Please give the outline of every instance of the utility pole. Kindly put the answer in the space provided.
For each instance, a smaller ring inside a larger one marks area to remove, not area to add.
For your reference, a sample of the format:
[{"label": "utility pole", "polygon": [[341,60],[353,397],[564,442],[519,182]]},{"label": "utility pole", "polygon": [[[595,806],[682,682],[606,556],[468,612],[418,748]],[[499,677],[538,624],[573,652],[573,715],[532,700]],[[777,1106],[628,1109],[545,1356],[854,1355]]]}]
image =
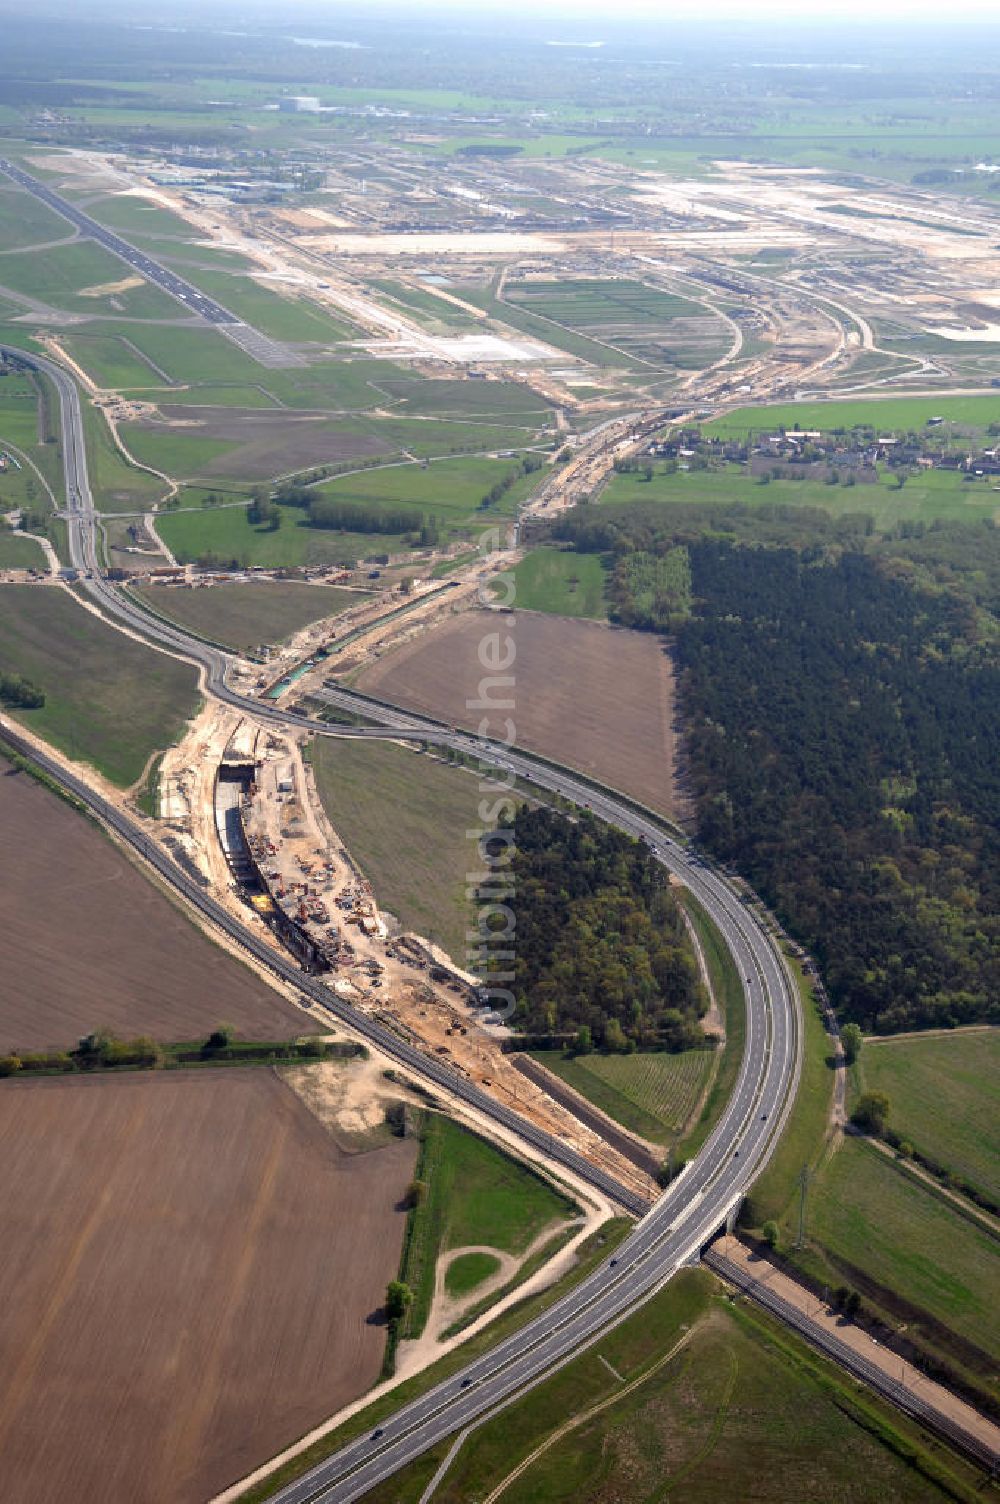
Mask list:
[{"label": "utility pole", "polygon": [[797,1239],[795,1247],[799,1249],[803,1248],[805,1244],[807,1195],[810,1176],[808,1164],[803,1164],[799,1177],[800,1195],[800,1201]]}]

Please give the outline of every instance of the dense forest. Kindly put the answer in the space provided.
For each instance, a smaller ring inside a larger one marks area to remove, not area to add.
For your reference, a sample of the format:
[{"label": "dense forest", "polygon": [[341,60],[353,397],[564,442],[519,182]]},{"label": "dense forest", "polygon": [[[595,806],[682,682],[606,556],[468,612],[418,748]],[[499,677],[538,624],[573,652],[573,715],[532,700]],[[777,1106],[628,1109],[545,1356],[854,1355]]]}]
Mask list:
[{"label": "dense forest", "polygon": [[533,1034],[576,1033],[581,1045],[617,1050],[654,1046],[678,1049],[706,1042],[697,1022],[705,1001],[681,911],[669,888],[664,870],[639,842],[583,813],[571,820],[547,808],[521,806],[514,822],[513,897],[509,900],[515,915],[515,1026]]},{"label": "dense forest", "polygon": [[661,508],[658,518],[616,512],[613,521],[578,520],[577,546],[607,549],[616,581],[628,580],[622,564],[632,549],[666,556],[684,542],[691,569],[692,612],[671,622],[686,730],[686,763],[702,841],[752,882],[819,962],[840,1015],[883,1032],[970,1022],[1000,1016],[998,825],[1000,813],[1000,661],[997,651],[997,532],[992,528],[947,525],[880,539],[855,521],[733,514],[727,536],[708,537]]}]

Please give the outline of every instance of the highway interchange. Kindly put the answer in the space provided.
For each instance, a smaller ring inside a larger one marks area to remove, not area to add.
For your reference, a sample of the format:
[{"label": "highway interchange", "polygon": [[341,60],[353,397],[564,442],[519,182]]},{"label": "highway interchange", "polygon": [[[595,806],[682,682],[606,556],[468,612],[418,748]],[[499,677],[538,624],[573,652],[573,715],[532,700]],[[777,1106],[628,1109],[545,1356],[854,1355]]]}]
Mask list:
[{"label": "highway interchange", "polygon": [[509,771],[592,811],[647,843],[652,853],[696,895],[721,931],[744,981],[747,1009],[746,1047],[734,1093],[707,1144],[652,1208],[567,1146],[508,1110],[441,1062],[424,1055],[389,1030],[359,1013],[240,923],[173,862],[135,823],[79,779],[5,727],[4,736],[89,806],[207,918],[273,972],[360,1034],[430,1087],[439,1087],[516,1134],[529,1153],[566,1168],[642,1219],[614,1257],[513,1337],[399,1411],[376,1431],[356,1440],[274,1496],[284,1504],[336,1504],[357,1498],[431,1446],[538,1382],[645,1300],[701,1249],[737,1206],[771,1152],[794,1096],[802,1054],[798,998],[776,943],[724,879],[630,803],[535,758],[353,697],[343,697],[384,727],[346,728],[310,721],[231,690],[226,681],[228,655],[143,612],[105,579],[98,560],[95,515],[88,476],[79,394],[73,380],[54,362],[18,349],[4,352],[39,368],[53,381],[60,397],[70,556],[90,596],[106,616],[200,666],[206,691],[255,719],[335,737],[373,736],[444,742],[502,773]]}]

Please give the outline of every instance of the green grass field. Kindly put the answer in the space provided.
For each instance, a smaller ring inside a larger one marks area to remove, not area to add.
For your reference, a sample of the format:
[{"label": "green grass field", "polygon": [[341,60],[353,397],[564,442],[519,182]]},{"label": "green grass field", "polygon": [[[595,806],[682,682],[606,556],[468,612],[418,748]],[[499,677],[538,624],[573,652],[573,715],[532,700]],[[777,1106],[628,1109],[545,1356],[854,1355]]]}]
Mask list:
[{"label": "green grass field", "polygon": [[482,322],[473,315],[463,310],[445,298],[438,296],[433,286],[412,287],[393,280],[380,279],[372,282],[372,288],[382,294],[389,307],[395,310],[400,304],[416,323],[440,333],[448,329],[459,331],[470,331]]},{"label": "green grass field", "polygon": [[[948,113],[922,120],[916,131],[911,119],[892,123],[880,109],[877,123],[867,111],[864,120],[855,117],[850,102],[842,109],[789,108],[778,125],[771,111],[747,133],[671,137],[669,141],[619,137],[601,146],[598,154],[605,160],[622,162],[634,168],[655,167],[674,176],[708,177],[713,161],[748,157],[808,168],[853,173],[863,170],[909,185],[915,160],[951,167],[1000,156],[1000,134],[992,121],[982,119],[975,103],[968,107],[975,119],[966,125],[961,108],[949,108]],[[971,184],[985,192],[989,183]]]},{"label": "green grass field", "polygon": [[99,387],[114,390],[140,390],[148,392],[152,400],[167,400],[167,392],[160,374],[138,352],[138,346],[126,335],[100,333],[95,328],[62,337],[61,342],[73,358]]},{"label": "green grass field", "polygon": [[675,1054],[660,1051],[623,1056],[599,1055],[565,1056],[555,1051],[531,1051],[534,1057],[624,1127],[656,1144],[666,1145],[682,1131],[696,1108],[713,1067],[713,1055],[711,1051],[691,1050]]},{"label": "green grass field", "polygon": [[272,370],[263,373],[265,387],[282,403],[288,407],[342,412],[360,412],[387,405],[385,382],[407,376],[406,369],[390,361],[352,355],[339,360],[317,361],[303,368]]},{"label": "green grass field", "polygon": [[473,1252],[457,1256],[449,1265],[445,1278],[445,1287],[448,1294],[454,1298],[460,1298],[469,1294],[485,1281],[497,1273],[500,1267],[500,1260],[493,1255],[477,1252]]},{"label": "green grass field", "polygon": [[97,510],[104,512],[114,512],[146,510],[163,497],[168,488],[165,481],[136,464],[129,464],[114,443],[105,420],[97,410],[84,400],[81,404],[87,447],[89,477]]},{"label": "green grass field", "polygon": [[545,471],[519,477],[490,510],[480,511],[480,502],[493,486],[517,469],[517,461],[474,457],[459,457],[430,464],[425,468],[416,465],[394,466],[358,472],[316,488],[320,493],[345,502],[395,509],[413,509],[415,527],[422,517],[435,517],[443,534],[454,534],[490,525],[494,518],[514,516],[518,503],[541,481]]},{"label": "green grass field", "polygon": [[120,430],[122,441],[138,462],[152,467],[174,478],[186,480],[205,475],[211,468],[215,471],[224,470],[225,466],[214,463],[235,452],[241,447],[236,442],[206,436],[188,429],[152,430],[135,423],[122,423]]},{"label": "green grass field", "polygon": [[41,424],[39,410],[39,389],[34,376],[22,371],[9,371],[0,378],[0,423],[2,427],[3,437],[25,449],[29,449],[39,443]]},{"label": "green grass field", "polygon": [[553,548],[542,547],[531,550],[515,568],[516,603],[519,608],[567,616],[578,616],[601,620],[608,618],[605,598],[606,570],[599,555],[568,552]]},{"label": "green grass field", "polygon": [[575,1203],[552,1188],[534,1172],[445,1117],[427,1113],[416,1177],[427,1185],[426,1198],[410,1213],[399,1276],[409,1284],[415,1296],[408,1321],[408,1335],[417,1336],[423,1330],[432,1301],[439,1254],[472,1245],[486,1246],[502,1252],[523,1253],[546,1228],[575,1216]]},{"label": "green grass field", "polygon": [[731,465],[725,469],[668,473],[655,469],[651,482],[634,472],[613,474],[601,496],[601,505],[615,506],[642,503],[741,503],[748,506],[795,506],[819,508],[835,516],[862,513],[871,515],[879,531],[885,531],[906,518],[929,522],[938,518],[969,521],[996,516],[1000,509],[1000,493],[993,489],[989,480],[966,482],[957,471],[929,470],[910,476],[900,490],[883,466],[877,483],[848,486],[813,480],[777,479],[764,484],[744,473],[741,466]]},{"label": "green grass field", "polygon": [[358,332],[344,317],[333,318],[310,300],[271,288],[237,271],[205,270],[186,261],[182,269],[186,279],[260,332],[278,341],[333,343],[356,337]]},{"label": "green grass field", "polygon": [[840,1267],[847,1263],[930,1314],[995,1359],[1000,1355],[1000,1307],[994,1298],[998,1273],[997,1245],[993,1239],[960,1216],[944,1202],[865,1142],[848,1137],[815,1179],[809,1196],[808,1235],[811,1243],[830,1254]]},{"label": "green grass field", "polygon": [[996,1200],[1000,1200],[1000,1123],[997,1112],[997,1082],[1000,1078],[1000,1029],[980,1032],[866,1042],[859,1058],[858,1070],[864,1089],[884,1092],[890,1097],[890,1126],[937,1163],[962,1176]]},{"label": "green grass field", "polygon": [[[66,238],[74,234],[73,226],[28,192],[18,189],[5,178],[0,193],[0,252],[15,250]],[[6,280],[0,271],[0,284]],[[4,259],[0,259],[1,270]]]},{"label": "green grass field", "polygon": [[136,275],[129,266],[91,240],[83,239],[41,251],[15,252],[2,257],[0,281],[6,287],[66,312],[95,315],[122,315],[137,319],[179,319],[184,317],[184,309],[177,301],[148,282],[120,291],[92,292],[91,289],[115,286]]},{"label": "green grass field", "polygon": [[[103,322],[95,331],[104,339],[111,337],[128,340],[146,357],[175,382],[186,382],[198,385],[219,383],[240,386],[255,385],[273,374],[253,360],[222,334],[213,329],[152,324],[143,325]],[[145,386],[163,385],[158,378],[147,376]],[[71,338],[80,339],[80,330]],[[96,381],[98,372],[91,371]],[[86,347],[83,359],[86,366]]]},{"label": "green grass field", "polygon": [[827,432],[840,428],[849,429],[858,425],[871,425],[882,433],[901,431],[925,431],[928,418],[939,416],[964,428],[980,430],[1000,419],[1000,393],[994,396],[960,396],[934,395],[925,397],[853,398],[823,402],[780,404],[741,408],[704,424],[703,430],[707,435],[734,437],[756,430],[774,431],[780,427]]},{"label": "green grass field", "polygon": [[514,421],[536,426],[548,419],[549,411],[544,402],[532,391],[514,382],[489,380],[407,379],[387,380],[384,384],[386,390],[401,403],[399,412],[432,416],[477,418],[487,422]]},{"label": "green grass field", "polygon": [[476,285],[456,284],[451,290],[462,299],[482,309],[494,319],[575,358],[600,367],[619,367],[623,369],[643,369],[640,363],[600,342],[535,314],[528,306],[498,299],[492,287]]},{"label": "green grass field", "polygon": [[318,791],[331,822],[372,883],[379,903],[398,917],[404,926],[441,943],[459,964],[464,964],[470,908],[465,893],[467,874],[477,871],[475,844],[466,837],[466,830],[478,828],[477,806],[480,797],[477,780],[466,772],[446,766],[428,756],[391,744],[368,745],[322,740],[314,745],[313,755]]},{"label": "green grass field", "polygon": [[84,609],[63,589],[0,585],[0,663],[27,677],[47,695],[42,709],[13,712],[19,720],[75,760],[90,762],[118,786],[127,786],[138,779],[151,753],[174,742],[198,707],[197,676],[195,669],[121,634]]},{"label": "green grass field", "polygon": [[215,410],[228,408],[273,410],[279,407],[279,403],[260,386],[241,386],[216,383],[211,385],[200,385],[148,388],[134,394],[143,400],[175,408],[193,408],[192,419],[206,417],[211,420]]},{"label": "green grass field", "polygon": [[221,507],[191,512],[164,512],[157,517],[156,529],[180,562],[190,562],[210,553],[226,560],[235,559],[239,566],[281,567],[308,564],[353,563],[356,559],[400,548],[403,535],[343,533],[313,528],[303,521],[301,512],[292,508],[284,508],[282,526],[277,532],[248,522],[245,507]]},{"label": "green grass field", "polygon": [[[268,405],[339,413],[362,412],[378,406],[393,407],[395,399],[381,383],[406,377],[406,370],[392,362],[361,357],[319,361],[300,368],[270,369],[260,365],[215,329],[155,323],[118,323],[112,318],[95,325],[93,332],[102,342],[112,338],[128,342],[172,381],[190,387],[193,395],[186,397],[174,389],[164,389],[162,379],[150,371],[142,382],[154,399],[175,404],[195,401],[208,405],[245,405],[241,394],[249,390],[258,393],[247,405]],[[88,355],[88,329],[76,329],[69,338],[79,344],[82,363],[99,385],[106,374],[107,343]]]},{"label": "green grass field", "polygon": [[[744,1504],[769,1504],[777,1497],[814,1504],[874,1504],[877,1499],[942,1504],[946,1498],[974,1499],[975,1477],[956,1460],[944,1457],[886,1405],[855,1389],[834,1369],[754,1310],[731,1306],[705,1271],[684,1270],[659,1294],[589,1351],[468,1435],[434,1490],[435,1504],[463,1504],[500,1495],[504,1504],[607,1504],[628,1500],[652,1504],[714,1504],[725,1498]],[[365,1497],[369,1504],[415,1504],[449,1449],[447,1441]],[[938,1487],[938,1477],[957,1491]]]},{"label": "green grass field", "polygon": [[[705,306],[634,280],[615,279],[507,282],[504,291],[504,302],[608,345],[628,359],[695,367],[721,355],[731,340],[726,326]],[[680,320],[698,320],[698,325],[674,323]]]},{"label": "green grass field", "polygon": [[44,424],[40,411],[39,391],[47,391],[47,383],[36,385],[34,378],[13,373],[0,378],[0,452],[16,451],[13,457],[0,472],[0,510],[8,510],[24,506],[34,511],[47,512],[51,505],[48,491],[28,461],[33,462],[58,498],[62,493],[59,474],[61,447],[57,441],[47,443],[39,440]]},{"label": "green grass field", "polygon": [[285,583],[269,580],[251,584],[227,583],[194,590],[137,585],[134,593],[152,606],[157,612],[200,635],[238,650],[282,642],[306,625],[323,617],[337,615],[364,598],[359,593],[325,586]]},{"label": "green grass field", "polygon": [[512,420],[504,422],[454,418],[391,417],[355,419],[361,431],[377,436],[388,446],[419,459],[467,454],[476,455],[521,450],[533,444],[537,437],[537,426],[530,421],[526,427]]},{"label": "green grass field", "polygon": [[199,239],[199,232],[194,226],[160,205],[151,202],[136,194],[116,192],[88,202],[86,212],[100,223],[126,236],[159,237],[187,240]]},{"label": "green grass field", "polygon": [[770,1219],[778,1220],[787,1212],[797,1193],[798,1177],[804,1163],[815,1169],[825,1145],[834,1085],[834,1074],[827,1062],[832,1046],[811,990],[796,962],[790,961],[790,966],[799,986],[804,1027],[802,1070],[797,1094],[786,1125],[768,1165],[752,1188],[741,1215],[743,1220],[757,1226]]},{"label": "green grass field", "polygon": [[5,525],[0,525],[0,568],[46,568],[46,560],[42,549],[34,539],[13,531]]},{"label": "green grass field", "polygon": [[[364,412],[376,407],[392,407],[395,400],[381,383],[406,376],[405,370],[392,362],[360,357],[316,361],[302,368],[274,369],[264,368],[216,330],[148,323],[119,324],[110,320],[99,325],[100,336],[116,336],[127,339],[174,382],[190,385],[198,401],[208,405],[243,405],[225,395],[225,388],[257,390],[269,405],[338,413]],[[175,403],[182,400],[173,389],[162,399]],[[163,386],[159,378],[149,377],[146,386]]]},{"label": "green grass field", "polygon": [[505,296],[524,303],[545,316],[583,328],[600,326],[625,320],[662,321],[681,316],[699,315],[703,312],[700,305],[636,281],[625,279],[561,279],[557,281],[532,280],[507,283]]}]

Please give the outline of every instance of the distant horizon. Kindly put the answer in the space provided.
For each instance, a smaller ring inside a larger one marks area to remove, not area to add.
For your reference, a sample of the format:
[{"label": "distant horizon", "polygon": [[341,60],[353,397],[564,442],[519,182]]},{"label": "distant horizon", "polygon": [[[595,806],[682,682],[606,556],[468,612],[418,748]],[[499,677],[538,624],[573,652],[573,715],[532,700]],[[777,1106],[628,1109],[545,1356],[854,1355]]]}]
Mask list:
[{"label": "distant horizon", "polygon": [[[611,13],[605,0],[541,0],[537,5],[508,0],[477,0],[476,13],[495,12],[513,20],[523,17],[542,24],[549,18],[562,24],[576,22],[596,33],[584,40],[613,41],[617,27],[623,19],[658,23],[666,28],[673,23],[778,22],[806,30],[817,24],[883,24],[902,20],[946,27],[958,21],[991,22],[1000,27],[996,0],[960,0],[943,16],[939,0],[816,0],[803,15],[802,0],[675,0],[666,8],[661,0],[624,0]],[[451,11],[468,15],[468,0],[367,0],[358,8],[349,0],[301,0],[290,5],[272,5],[269,0],[211,0],[197,9],[206,16],[216,9],[256,13],[270,22],[307,14],[321,20],[349,19],[353,12],[375,9],[429,18]],[[157,14],[169,8],[156,3]],[[141,0],[132,15],[144,8]]]},{"label": "distant horizon", "polygon": [[[674,0],[667,14],[661,0],[625,0],[610,14],[605,0],[543,0],[530,6],[510,0],[480,0],[470,15],[467,0],[292,0],[291,5],[275,0],[151,0],[136,0],[123,26],[169,26],[172,20],[211,31],[216,21],[293,30],[299,25],[348,26],[371,17],[372,11],[419,20],[463,18],[471,25],[485,16],[503,17],[509,25],[523,19],[538,27],[550,22],[561,27],[580,26],[579,44],[614,43],[623,23],[646,23],[667,31],[673,25],[712,27],[719,24],[782,25],[798,35],[822,28],[842,29],[869,28],[904,22],[910,27],[945,30],[956,25],[987,25],[1000,31],[996,0],[958,0],[945,16],[936,0],[819,0],[803,15],[800,0]],[[71,16],[82,24],[120,16],[120,8],[110,0],[95,0],[89,4],[74,0],[41,0],[34,8],[34,19]],[[22,0],[0,0],[0,14],[23,14]]]}]

